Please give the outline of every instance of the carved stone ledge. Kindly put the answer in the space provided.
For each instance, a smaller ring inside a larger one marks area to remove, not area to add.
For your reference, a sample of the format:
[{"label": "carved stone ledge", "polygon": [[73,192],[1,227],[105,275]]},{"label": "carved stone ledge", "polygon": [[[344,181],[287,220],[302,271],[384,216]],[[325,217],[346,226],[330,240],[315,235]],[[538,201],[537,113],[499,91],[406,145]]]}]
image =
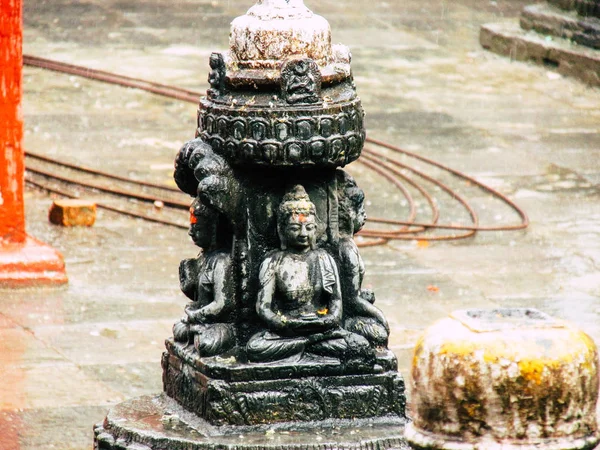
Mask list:
[{"label": "carved stone ledge", "polygon": [[306,357],[291,360],[286,363],[281,361],[274,363],[243,363],[233,356],[199,357],[193,346],[188,346],[175,342],[171,338],[166,341],[167,352],[163,352],[163,367],[165,358],[177,367],[186,365],[202,375],[216,379],[233,382],[250,381],[258,379],[263,380],[272,380],[320,376],[334,376],[376,374],[391,371],[397,371],[397,360],[393,352],[387,349],[377,353],[376,358],[377,370],[344,366],[337,359],[320,357],[317,362]]}]

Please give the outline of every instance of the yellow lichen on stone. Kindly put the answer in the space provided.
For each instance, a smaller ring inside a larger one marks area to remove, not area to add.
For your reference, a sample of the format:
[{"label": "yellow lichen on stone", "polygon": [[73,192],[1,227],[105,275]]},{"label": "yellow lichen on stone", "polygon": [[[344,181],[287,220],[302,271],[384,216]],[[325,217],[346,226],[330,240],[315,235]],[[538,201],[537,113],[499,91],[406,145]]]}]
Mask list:
[{"label": "yellow lichen on stone", "polygon": [[532,381],[538,385],[540,385],[542,381],[544,370],[547,367],[556,367],[560,365],[560,362],[555,361],[540,359],[536,360],[533,359],[529,360],[522,360],[517,363],[520,370],[521,376],[528,381]]},{"label": "yellow lichen on stone", "polygon": [[455,342],[447,342],[442,345],[439,351],[439,355],[451,355],[459,357],[465,357],[473,354],[476,349],[476,345],[472,342],[459,341]]}]

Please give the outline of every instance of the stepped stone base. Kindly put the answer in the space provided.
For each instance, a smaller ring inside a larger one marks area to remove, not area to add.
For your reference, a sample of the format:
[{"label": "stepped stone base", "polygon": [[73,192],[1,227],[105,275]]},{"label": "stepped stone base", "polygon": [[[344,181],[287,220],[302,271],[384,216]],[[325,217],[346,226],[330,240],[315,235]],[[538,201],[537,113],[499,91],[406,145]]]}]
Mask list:
[{"label": "stepped stone base", "polygon": [[575,11],[564,11],[546,4],[538,4],[528,6],[523,9],[520,22],[521,27],[525,30],[533,30],[544,35],[550,35],[571,40],[580,44],[591,48],[600,49],[600,19],[596,17],[582,17]]},{"label": "stepped stone base", "polygon": [[396,360],[392,353],[387,351],[378,355],[377,370],[344,366],[334,359],[323,361],[322,357],[316,361],[306,357],[274,363],[243,363],[234,358],[199,358],[192,347],[186,347],[169,340],[162,360],[164,391],[188,410],[214,425],[253,425],[300,421],[321,421],[331,419],[368,419],[376,417],[389,423],[402,424],[405,420],[405,390],[404,381],[398,372]]},{"label": "stepped stone base", "polygon": [[246,450],[410,450],[403,437],[404,425],[398,421],[390,421],[385,418],[374,419],[334,420],[286,424],[277,424],[270,426],[240,427],[231,426],[216,427],[184,409],[175,401],[165,395],[154,397],[142,397],[119,404],[111,410],[102,424],[95,425],[94,450],[101,450]]},{"label": "stepped stone base", "polygon": [[486,49],[518,61],[531,61],[557,71],[562,75],[575,77],[592,86],[600,86],[600,51],[579,45],[571,41],[556,37],[549,39],[532,31],[525,31],[516,24],[486,24],[481,27],[480,34],[480,43]]}]

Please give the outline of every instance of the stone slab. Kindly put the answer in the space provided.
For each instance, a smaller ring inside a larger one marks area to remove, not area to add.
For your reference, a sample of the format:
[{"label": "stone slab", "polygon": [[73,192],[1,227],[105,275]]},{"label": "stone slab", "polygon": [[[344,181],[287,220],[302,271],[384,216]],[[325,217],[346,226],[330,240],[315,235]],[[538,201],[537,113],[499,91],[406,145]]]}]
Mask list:
[{"label": "stone slab", "polygon": [[300,424],[276,424],[266,427],[215,427],[179,406],[174,400],[163,395],[155,397],[145,396],[127,401],[116,406],[110,411],[102,424],[95,425],[94,450],[156,450],[160,449],[179,450],[215,450],[219,449],[242,450],[269,450],[273,449],[300,450],[393,450],[410,450],[404,439],[404,423],[381,420],[353,420],[319,421]]},{"label": "stone slab", "polygon": [[574,77],[592,86],[600,86],[600,51],[578,45],[565,39],[557,38],[547,39],[536,33],[523,30],[516,24],[484,24],[480,30],[480,43],[486,49],[519,61],[531,61],[557,71],[561,74]]}]

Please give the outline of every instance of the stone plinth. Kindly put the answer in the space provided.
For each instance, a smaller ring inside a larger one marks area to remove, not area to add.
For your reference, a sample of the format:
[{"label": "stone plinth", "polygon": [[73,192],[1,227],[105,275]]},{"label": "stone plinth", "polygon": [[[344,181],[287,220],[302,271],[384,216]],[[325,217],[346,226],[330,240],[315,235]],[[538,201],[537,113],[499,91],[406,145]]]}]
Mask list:
[{"label": "stone plinth", "polygon": [[274,424],[270,426],[246,427],[214,427],[204,420],[185,410],[176,402],[165,395],[155,397],[142,397],[125,402],[112,409],[103,423],[95,426],[95,450],[162,450],[166,448],[170,450],[279,450],[283,449],[290,450],[410,450],[403,438],[404,425],[391,423],[384,418],[376,419],[336,420],[295,424]]},{"label": "stone plinth", "polygon": [[488,311],[475,310],[459,311],[429,328],[416,347],[413,361],[411,413],[414,422],[407,427],[406,438],[416,448],[475,450],[480,449],[528,449],[561,450],[594,448],[599,440],[596,410],[598,396],[598,354],[593,341],[584,333],[533,309],[501,309]]},{"label": "stone plinth", "polygon": [[0,287],[25,287],[45,285],[62,285],[68,281],[65,271],[65,266],[62,255],[57,251],[49,246],[31,237],[27,237],[24,243],[7,243],[0,245]]},{"label": "stone plinth", "polygon": [[312,360],[305,357],[274,363],[241,363],[234,356],[201,358],[190,348],[169,340],[163,358],[163,381],[166,394],[178,401],[183,407],[203,418],[213,425],[251,425],[297,421],[320,421],[334,418],[343,419],[365,419],[380,417],[390,424],[403,424],[405,415],[404,382],[396,370],[396,358],[389,350],[379,353],[377,358],[378,372],[356,369],[340,364],[338,360]]},{"label": "stone plinth", "polygon": [[552,40],[546,40],[543,35],[527,32],[515,24],[487,24],[482,26],[480,33],[480,43],[486,49],[518,61],[530,61],[556,71],[562,75],[574,77],[592,86],[600,86],[600,51],[585,47],[579,46],[568,40],[556,38]]}]

